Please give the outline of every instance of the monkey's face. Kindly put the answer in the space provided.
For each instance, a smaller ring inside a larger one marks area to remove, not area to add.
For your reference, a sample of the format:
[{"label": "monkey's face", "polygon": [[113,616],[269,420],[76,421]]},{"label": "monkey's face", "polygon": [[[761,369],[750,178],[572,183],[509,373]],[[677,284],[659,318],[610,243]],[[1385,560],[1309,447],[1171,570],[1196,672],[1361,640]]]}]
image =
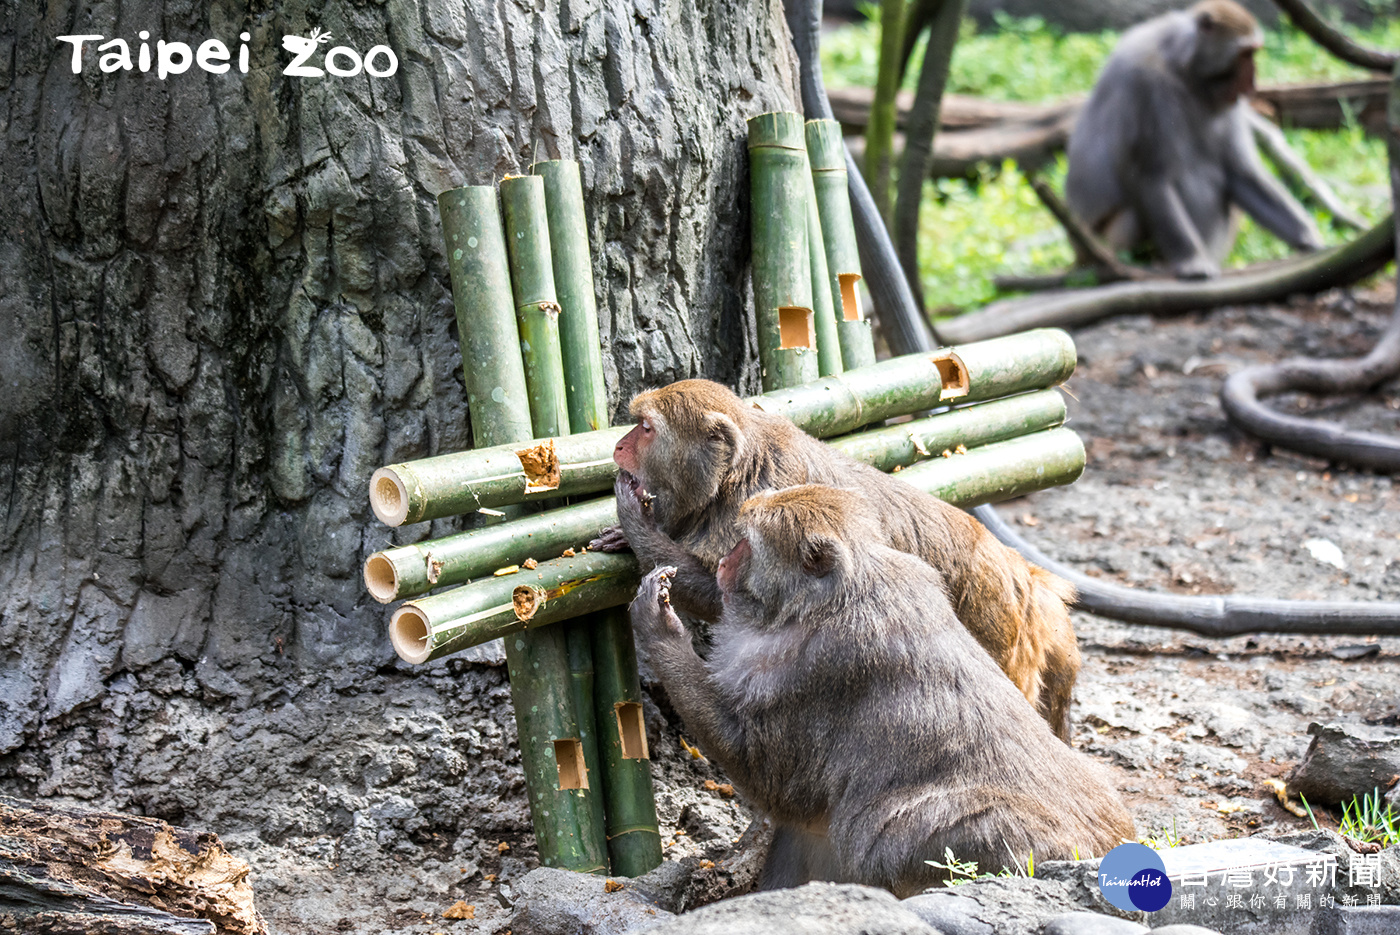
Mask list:
[{"label": "monkey's face", "polygon": [[1199,81],[1204,94],[1216,108],[1225,108],[1233,105],[1241,96],[1253,93],[1255,74],[1254,54],[1263,46],[1263,35],[1254,17],[1236,4],[1219,0],[1209,0],[1195,7],[1195,48],[1190,60],[1190,72]]},{"label": "monkey's face", "polygon": [[703,411],[681,414],[689,418],[671,418],[647,403],[644,393],[633,405],[633,413],[640,421],[615,447],[614,460],[640,497],[649,501],[654,516],[663,529],[672,530],[686,519],[702,512],[714,501],[721,486],[728,481],[742,446],[742,434],[732,419],[720,412]]}]

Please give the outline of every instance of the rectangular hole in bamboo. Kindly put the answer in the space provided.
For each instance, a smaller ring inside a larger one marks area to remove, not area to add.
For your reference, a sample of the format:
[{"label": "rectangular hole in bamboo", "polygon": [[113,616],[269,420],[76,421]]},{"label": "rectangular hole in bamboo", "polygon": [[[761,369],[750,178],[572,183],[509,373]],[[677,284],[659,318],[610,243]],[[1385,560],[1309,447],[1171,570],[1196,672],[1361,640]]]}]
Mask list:
[{"label": "rectangular hole in bamboo", "polygon": [[641,703],[632,702],[619,702],[614,705],[623,759],[650,759],[645,730]]},{"label": "rectangular hole in bamboo", "polygon": [[588,789],[587,771],[582,744],[579,739],[563,739],[553,741],[560,789]]},{"label": "rectangular hole in bamboo", "polygon": [[959,358],[951,350],[934,356],[932,360],[939,373],[942,385],[939,399],[947,400],[965,396],[969,391],[969,377],[967,369]]},{"label": "rectangular hole in bamboo", "polygon": [[812,349],[814,345],[813,313],[810,308],[794,306],[779,307],[780,349]]},{"label": "rectangular hole in bamboo", "polygon": [[858,321],[863,320],[859,291],[856,284],[861,278],[860,274],[847,273],[838,275],[842,304],[843,319],[847,321]]}]

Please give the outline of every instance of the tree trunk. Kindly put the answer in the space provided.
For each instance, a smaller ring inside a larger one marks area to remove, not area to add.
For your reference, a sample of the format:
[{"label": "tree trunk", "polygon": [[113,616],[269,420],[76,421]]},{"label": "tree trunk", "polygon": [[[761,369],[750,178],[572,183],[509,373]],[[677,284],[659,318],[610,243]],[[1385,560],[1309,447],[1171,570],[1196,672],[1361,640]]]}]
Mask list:
[{"label": "tree trunk", "polygon": [[[460,528],[455,519],[388,531],[370,515],[366,484],[376,466],[469,447],[471,438],[436,193],[462,184],[492,184],[542,158],[577,158],[582,168],[610,406],[620,421],[635,390],[694,375],[715,378],[747,394],[759,389],[748,267],[747,117],[800,106],[790,40],[776,0],[360,3],[296,0],[270,5],[185,0],[59,1],[0,7],[4,144],[0,151],[0,493],[0,788],[23,795],[65,794],[216,829],[253,831],[265,842],[332,836],[347,867],[411,851],[433,836],[474,848],[472,835],[529,827],[500,668],[455,664],[399,669],[386,636],[387,611],[366,593],[359,569],[371,551]],[[143,29],[156,41],[225,42],[234,66],[225,74],[100,71],[98,41],[125,38],[136,62]],[[401,64],[393,77],[289,77],[282,36],[309,36],[315,27],[332,35],[307,64],[320,65],[329,48],[389,46]],[[73,45],[55,37],[87,34],[80,75],[71,71]],[[238,70],[241,30],[250,31],[248,73]],[[411,792],[381,787],[416,774]]]}]

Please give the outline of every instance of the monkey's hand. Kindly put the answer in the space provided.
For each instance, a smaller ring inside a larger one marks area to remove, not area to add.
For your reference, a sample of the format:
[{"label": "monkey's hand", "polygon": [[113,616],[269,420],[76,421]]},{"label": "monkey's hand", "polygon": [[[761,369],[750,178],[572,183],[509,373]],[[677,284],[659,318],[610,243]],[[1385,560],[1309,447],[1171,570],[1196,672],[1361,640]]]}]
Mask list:
[{"label": "monkey's hand", "polygon": [[1197,255],[1173,265],[1173,273],[1179,278],[1185,280],[1200,280],[1217,278],[1221,272],[1218,264],[1205,255]]},{"label": "monkey's hand", "polygon": [[645,576],[638,589],[637,595],[630,607],[631,620],[638,635],[645,644],[652,645],[680,640],[689,648],[689,634],[670,603],[670,580],[678,572],[674,566],[661,566],[654,569]]},{"label": "monkey's hand", "polygon": [[590,551],[614,553],[629,551],[631,547],[621,526],[612,526],[602,531],[598,537],[591,540],[588,545]]}]

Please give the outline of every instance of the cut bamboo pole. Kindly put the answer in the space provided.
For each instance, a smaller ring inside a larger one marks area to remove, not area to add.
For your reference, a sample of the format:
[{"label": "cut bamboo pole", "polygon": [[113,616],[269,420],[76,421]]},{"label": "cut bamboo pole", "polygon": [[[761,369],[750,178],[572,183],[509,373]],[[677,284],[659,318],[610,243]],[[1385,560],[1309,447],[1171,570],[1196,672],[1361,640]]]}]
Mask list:
[{"label": "cut bamboo pole", "polygon": [[[518,335],[507,256],[494,187],[470,186],[442,192],[438,200],[454,300],[474,443],[479,448],[500,439],[532,436],[525,372],[518,354],[500,352],[518,347]],[[476,366],[472,362],[497,358],[495,367]]]},{"label": "cut bamboo pole", "polygon": [[[584,613],[630,602],[641,576],[632,553],[586,553],[581,556],[541,563],[533,581],[512,590],[504,578],[485,579],[444,593],[406,603],[394,615],[390,633],[396,650],[409,663],[425,662],[527,628],[532,630]],[[957,507],[971,507],[1073,482],[1083,471],[1086,456],[1082,443],[1072,429],[1052,428],[1029,435],[969,449],[966,453],[926,460],[899,471],[897,477]]]},{"label": "cut bamboo pole", "polygon": [[[390,626],[391,641],[397,653],[407,662],[418,664],[518,631],[539,627],[630,601],[641,578],[633,554],[588,552],[538,563],[537,569],[482,580],[435,595],[406,602],[393,613]],[[506,640],[508,650],[514,641]]]},{"label": "cut bamboo pole", "polygon": [[633,632],[626,608],[617,607],[599,614],[593,632],[593,652],[595,668],[595,715],[605,780],[608,844],[613,874],[632,877],[648,872],[661,864],[662,850],[658,829]]},{"label": "cut bamboo pole", "polygon": [[807,382],[819,377],[808,248],[806,198],[808,172],[802,115],[788,112],[772,112],[748,119],[748,148],[750,159],[752,255],[752,283],[757,321],[762,380],[765,390]]},{"label": "cut bamboo pole", "polygon": [[364,581],[374,599],[386,604],[437,588],[459,584],[531,558],[538,560],[556,557],[568,548],[581,548],[606,528],[617,524],[615,508],[610,499],[596,499],[555,510],[523,516],[507,522],[373,553],[364,564]]},{"label": "cut bamboo pole", "polygon": [[[815,437],[830,438],[897,416],[945,405],[990,399],[1063,383],[1073,371],[1076,357],[1072,340],[1059,329],[1042,329],[935,352],[913,354],[749,399],[755,407],[784,416]],[[376,516],[389,526],[420,522],[501,505],[594,493],[610,488],[616,471],[611,452],[630,427],[617,427],[556,439],[537,439],[525,444],[466,451],[380,468],[371,478],[370,499]]]},{"label": "cut bamboo pole", "polygon": [[559,328],[570,428],[573,433],[592,431],[607,427],[610,421],[601,354],[596,302],[579,165],[575,161],[557,160],[533,164],[532,171],[543,179],[555,287],[560,307]]},{"label": "cut bamboo pole", "polygon": [[[607,857],[606,787],[600,754],[595,709],[596,676],[592,645],[592,625],[586,623],[591,617],[565,622],[562,627],[566,644],[572,706],[579,724],[578,738],[585,771],[579,781],[587,792],[582,801],[587,808],[594,833],[602,836],[602,841],[597,842],[598,853]],[[602,872],[609,872],[609,860],[602,868]]]},{"label": "cut bamboo pole", "polygon": [[[621,717],[636,715],[636,728],[642,730],[639,681],[630,623],[623,612],[619,626],[616,611],[582,616],[564,624],[580,721],[586,713],[594,724],[583,744],[584,759],[602,786],[593,800],[597,827],[606,831],[606,847],[614,874],[634,877],[655,868],[662,861],[649,757],[618,757],[613,749]],[[582,191],[577,163],[551,161],[534,167],[545,179],[556,284],[563,307],[561,327],[564,372],[567,382],[571,432],[580,433],[608,427],[609,419]],[[595,652],[604,664],[595,665]]]},{"label": "cut bamboo pole", "polygon": [[[580,547],[617,522],[614,499],[607,497],[528,516],[506,523],[373,553],[366,562],[364,574],[370,593],[383,603],[422,594],[436,587],[458,584],[534,558],[540,560],[552,558],[569,548]],[[1051,388],[959,408],[925,418],[837,438],[829,443],[860,461],[886,471],[936,457],[962,443],[967,449],[1058,426],[1066,419],[1063,397]],[[438,575],[435,581],[430,579],[430,569]]]},{"label": "cut bamboo pole", "polygon": [[967,454],[924,461],[898,473],[901,479],[949,503],[965,508],[1008,499],[1051,487],[1071,484],[1082,474],[1086,460],[1085,449],[1077,434],[1066,428],[1056,428],[970,450]]},{"label": "cut bamboo pole", "polygon": [[844,145],[840,124],[834,120],[811,120],[805,124],[805,135],[827,260],[829,285],[838,322],[837,329],[844,367],[849,370],[874,364],[876,359],[871,327],[862,310],[858,283],[862,278],[850,202]]},{"label": "cut bamboo pole", "polygon": [[558,323],[560,307],[556,292],[545,203],[544,180],[538,176],[516,176],[503,179],[500,188],[519,336],[529,398],[533,434],[537,437],[551,437],[566,433],[569,423]]},{"label": "cut bamboo pole", "polygon": [[[579,716],[570,699],[570,673],[565,631],[521,634],[505,646],[522,763],[541,864],[585,872],[607,872],[607,859],[602,826],[593,819],[592,803],[586,790],[587,770],[583,763],[582,737],[592,719],[591,707]],[[543,266],[538,249],[524,251],[514,243],[506,248],[512,267],[524,271],[525,277],[512,282],[519,333],[497,345],[464,347],[473,357],[463,359],[464,370],[475,370],[486,385],[502,385],[501,373],[522,368],[531,405],[529,422],[490,407],[505,407],[509,401],[493,393],[480,401],[485,417],[473,430],[479,444],[496,445],[521,441],[533,432],[553,434],[568,419],[563,407],[562,370],[558,364],[557,328],[548,305],[553,302],[551,281],[547,297],[542,284],[550,274],[547,233],[536,232],[518,239],[535,249],[543,242]],[[530,342],[530,335],[556,327],[553,347],[558,378],[551,384],[530,385],[532,365],[537,373],[541,355],[540,341]],[[557,396],[559,416],[541,419],[534,406],[551,395]],[[484,210],[474,218],[477,228],[487,227],[496,214]],[[515,188],[525,208],[532,199],[529,184]],[[520,212],[543,225],[542,203],[538,212]],[[522,344],[532,349],[530,359],[522,361]],[[459,306],[473,297],[453,293]],[[539,289],[539,299],[521,285]]]},{"label": "cut bamboo pole", "polygon": [[945,451],[955,451],[960,447],[973,449],[1057,427],[1064,423],[1066,415],[1065,399],[1057,390],[1048,389],[956,409],[937,415],[834,439],[828,444],[857,460],[887,472],[941,457]]},{"label": "cut bamboo pole", "polygon": [[828,286],[829,274],[818,207],[810,171],[806,176],[808,193],[807,204],[807,237],[814,323],[818,356],[819,375],[823,377],[839,375],[844,369],[834,306]]}]

